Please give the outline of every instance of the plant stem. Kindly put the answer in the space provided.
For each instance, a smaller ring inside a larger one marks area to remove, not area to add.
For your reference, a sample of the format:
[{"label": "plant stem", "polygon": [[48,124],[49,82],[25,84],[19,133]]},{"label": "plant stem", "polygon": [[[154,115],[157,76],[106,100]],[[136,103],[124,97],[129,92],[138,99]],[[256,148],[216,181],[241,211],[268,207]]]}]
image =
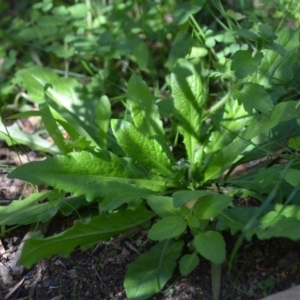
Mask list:
[{"label": "plant stem", "polygon": [[211,277],[212,291],[213,299],[215,300],[219,300],[220,296],[221,284],[221,278],[222,264],[219,264],[211,263]]}]

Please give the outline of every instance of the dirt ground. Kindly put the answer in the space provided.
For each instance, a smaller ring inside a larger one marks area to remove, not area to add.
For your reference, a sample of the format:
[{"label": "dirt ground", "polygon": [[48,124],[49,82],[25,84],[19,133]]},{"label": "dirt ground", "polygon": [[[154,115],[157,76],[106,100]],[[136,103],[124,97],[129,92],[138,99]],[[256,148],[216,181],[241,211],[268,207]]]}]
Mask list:
[{"label": "dirt ground", "polygon": [[[90,250],[83,252],[78,249],[69,258],[64,258],[57,255],[49,259],[43,259],[29,270],[17,266],[16,262],[19,256],[22,240],[27,238],[31,228],[24,226],[0,235],[0,299],[34,299],[38,300],[79,299],[85,300],[96,299],[111,299],[122,300],[127,298],[123,286],[123,280],[129,263],[152,246],[151,242],[147,241],[147,232],[143,231],[129,237],[124,235],[107,241],[101,241]],[[243,243],[237,254],[232,271],[228,273],[228,261],[223,266],[221,300],[238,299],[259,299],[269,294],[284,290],[300,283],[299,254],[299,244],[285,239],[274,239],[267,241],[254,240]],[[179,271],[175,271],[174,275],[162,292],[152,298],[157,300],[166,299],[200,299],[211,300],[210,264],[202,258],[196,270],[186,278],[181,277]],[[2,143],[0,149],[0,207],[8,204],[22,193],[24,197],[32,192],[30,187],[24,188],[24,182],[17,180],[11,180],[6,177],[8,172],[6,165],[13,166],[20,163],[14,150]],[[57,216],[46,231],[48,236],[70,225],[72,217]],[[237,239],[228,233],[224,232],[229,254],[231,253]],[[22,156],[26,160],[27,155],[31,161],[41,159],[33,152],[29,151]]]}]

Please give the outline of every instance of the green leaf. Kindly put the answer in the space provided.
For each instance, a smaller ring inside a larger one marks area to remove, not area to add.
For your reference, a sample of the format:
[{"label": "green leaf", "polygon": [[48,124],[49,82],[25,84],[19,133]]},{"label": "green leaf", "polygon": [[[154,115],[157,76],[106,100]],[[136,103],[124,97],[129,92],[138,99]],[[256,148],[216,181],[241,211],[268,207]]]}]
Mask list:
[{"label": "green leaf", "polygon": [[224,209],[228,207],[232,200],[231,197],[228,196],[215,193],[211,193],[211,194],[199,199],[195,205],[194,208],[194,214],[197,218],[202,219],[210,219],[215,217],[219,215],[223,210]]},{"label": "green leaf", "polygon": [[282,171],[282,175],[284,175],[284,180],[294,187],[295,187],[299,186],[300,182],[300,170],[295,169],[291,168],[290,169]]},{"label": "green leaf", "polygon": [[201,197],[209,196],[211,193],[211,192],[200,190],[195,191],[189,190],[182,190],[174,193],[173,194],[174,207],[180,207],[187,203],[188,202],[194,200],[196,200]]},{"label": "green leaf", "polygon": [[203,257],[212,262],[216,264],[220,264],[224,262],[226,258],[226,245],[224,240],[222,236],[219,232],[213,231],[205,231],[207,232],[203,232],[196,235],[194,240],[194,244],[197,250]]},{"label": "green leaf", "polygon": [[165,217],[177,215],[180,213],[180,208],[175,208],[173,204],[173,198],[169,197],[159,196],[149,196],[146,198],[147,202],[147,203],[156,214],[161,217]]},{"label": "green leaf", "polygon": [[199,142],[201,121],[202,110],[204,102],[204,98],[201,78],[193,65],[184,59],[179,59],[176,64],[171,75],[171,82],[172,94],[174,101],[174,105],[176,113],[176,117],[178,118],[180,124],[180,132],[182,133],[187,154],[191,167],[192,172],[199,166],[200,162],[196,160],[196,151],[200,146]]},{"label": "green leaf", "polygon": [[170,239],[174,237],[176,237],[182,234],[186,229],[186,221],[180,216],[167,216],[169,217],[164,217],[160,220],[157,221],[150,229],[148,233],[148,237],[152,240],[159,240]]},{"label": "green leaf", "polygon": [[154,214],[144,208],[140,208],[136,210],[129,210],[101,216],[97,216],[86,222],[78,221],[72,228],[48,238],[31,238],[26,241],[20,259],[20,264],[24,265],[26,268],[30,269],[33,264],[44,258],[49,258],[55,254],[59,254],[65,257],[69,255],[76,247],[80,246],[88,249],[101,240],[106,240],[113,236],[139,225],[151,219],[154,215]]},{"label": "green leaf", "polygon": [[236,77],[241,79],[253,74],[257,70],[261,63],[263,56],[262,52],[257,52],[255,56],[253,58],[252,53],[253,52],[246,50],[239,50],[233,54],[231,58],[232,59],[231,70],[235,71],[235,73]]},{"label": "green leaf", "polygon": [[242,90],[237,90],[233,93],[232,97],[237,99],[239,103],[243,105],[245,109],[249,114],[253,114],[253,109],[257,109],[259,111],[263,114],[268,116],[272,110],[273,108],[273,103],[269,94],[265,91],[264,87],[258,84],[249,82],[244,84]]},{"label": "green leaf", "polygon": [[269,239],[275,237],[288,238],[295,241],[300,239],[300,233],[299,228],[300,224],[300,220],[293,217],[285,217],[284,215],[272,212],[264,216],[265,224],[260,226],[260,230],[256,230],[256,234],[259,239]]},{"label": "green leaf", "polygon": [[135,201],[147,195],[153,194],[153,189],[163,190],[165,185],[164,181],[149,178],[142,170],[135,166],[128,160],[124,160],[104,150],[95,156],[88,152],[84,151],[77,153],[71,153],[65,156],[58,156],[38,162],[32,162],[19,167],[9,174],[8,178],[17,178],[25,180],[38,185],[43,184],[50,185],[56,188],[73,193],[73,196],[81,195],[85,195],[88,201],[90,201],[97,197],[104,197],[107,202],[103,209],[113,209],[124,203]]},{"label": "green leaf", "polygon": [[46,94],[71,111],[73,110],[74,105],[78,105],[82,104],[82,100],[79,99],[79,95],[75,90],[81,87],[76,80],[72,79],[59,77],[55,72],[50,69],[36,66],[22,69],[17,72],[17,77],[21,85],[26,89],[28,94],[31,99],[38,103],[41,103],[45,101],[44,92],[44,88],[46,84],[52,85],[47,90]]},{"label": "green leaf", "polygon": [[140,255],[134,262],[130,264],[126,274],[124,284],[128,300],[140,300],[147,299],[160,291],[172,276],[173,271],[176,266],[176,262],[182,250],[183,245],[183,241],[176,242],[171,240],[172,241],[164,241],[153,247],[147,252]]},{"label": "green leaf", "polygon": [[41,103],[39,106],[39,110],[40,110],[44,126],[55,143],[62,153],[62,154],[66,154],[72,151],[72,149],[66,145],[64,138],[58,127],[58,126],[52,115],[48,105],[45,103]]},{"label": "green leaf", "polygon": [[57,212],[59,208],[54,206],[48,202],[44,203],[39,203],[37,202],[47,198],[53,191],[46,191],[44,192],[32,194],[26,198],[22,200],[15,200],[11,202],[8,206],[0,206],[0,225],[16,225],[14,224],[22,225],[26,225],[28,224],[42,222],[42,223],[46,222],[54,216]]},{"label": "green leaf", "polygon": [[154,102],[154,98],[147,85],[145,81],[143,81],[141,77],[133,73],[128,83],[127,94],[128,99],[127,101],[128,105],[131,115],[134,124],[138,130],[149,136],[157,135],[164,136],[163,128],[159,113],[158,108]]},{"label": "green leaf", "polygon": [[258,35],[253,32],[249,30],[245,29],[241,28],[243,29],[239,29],[235,34],[236,34],[241,37],[245,39],[252,40],[258,40]]},{"label": "green leaf", "polygon": [[297,151],[300,151],[300,137],[297,137],[289,139],[288,147],[289,147]]},{"label": "green leaf", "polygon": [[283,102],[278,104],[274,106],[274,108],[269,117],[262,115],[256,115],[251,123],[242,134],[243,138],[247,139],[251,139],[257,136],[262,133],[267,132],[272,128],[283,122],[300,117],[300,107],[297,101],[289,101]]},{"label": "green leaf", "polygon": [[146,70],[149,63],[150,55],[149,50],[146,44],[140,40],[139,41],[135,41],[133,44],[133,48],[132,52],[134,56],[136,59],[137,63],[141,70]]},{"label": "green leaf", "polygon": [[99,135],[101,139],[100,147],[103,149],[107,149],[107,143],[109,127],[111,115],[111,105],[109,100],[107,96],[102,96],[99,101],[96,108],[96,113],[97,117],[96,122],[98,126],[99,131]]},{"label": "green leaf", "polygon": [[175,17],[174,24],[179,25],[183,24],[184,23],[189,19],[190,14],[192,14],[192,15],[200,11],[201,10],[204,3],[204,1],[202,0],[200,1],[198,0],[196,3],[186,2],[179,4],[174,13]]},{"label": "green leaf", "polygon": [[180,259],[179,266],[180,272],[182,276],[186,276],[190,274],[198,265],[200,260],[196,252],[192,253],[194,254],[189,254],[185,255]]},{"label": "green leaf", "polygon": [[[56,145],[55,145],[40,137],[39,132],[37,132],[33,134],[27,134],[20,130],[19,126],[15,123],[11,126],[7,127],[3,125],[2,121],[0,121],[0,139],[1,139],[5,140],[8,145],[10,146],[18,144],[25,145],[27,145],[30,149],[44,152],[54,154],[59,154],[60,152]],[[6,128],[8,129],[7,130],[9,135],[6,134]]]},{"label": "green leaf", "polygon": [[173,70],[174,65],[179,58],[186,57],[190,52],[190,48],[192,44],[192,40],[191,36],[188,32],[180,31],[179,31],[174,40],[172,43],[172,47],[171,47],[167,61],[165,65],[169,70]]},{"label": "green leaf", "polygon": [[111,121],[112,129],[120,146],[128,156],[137,161],[143,165],[148,168],[167,175],[172,173],[172,170],[170,162],[166,154],[160,145],[156,140],[145,135],[136,129],[134,125],[126,121],[122,120],[117,120],[115,119]]}]

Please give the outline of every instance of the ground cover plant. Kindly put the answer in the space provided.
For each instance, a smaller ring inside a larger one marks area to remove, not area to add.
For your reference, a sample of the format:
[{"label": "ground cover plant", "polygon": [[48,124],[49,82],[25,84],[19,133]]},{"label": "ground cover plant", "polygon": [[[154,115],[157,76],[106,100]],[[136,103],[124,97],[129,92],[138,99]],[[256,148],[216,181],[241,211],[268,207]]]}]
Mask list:
[{"label": "ground cover plant", "polygon": [[[20,109],[19,113],[12,115],[5,120],[39,116],[44,130],[31,136],[22,133],[15,124],[9,127],[2,125],[1,137],[9,144],[22,143],[50,155],[45,160],[22,165],[11,172],[8,177],[22,179],[36,186],[47,185],[51,188],[0,208],[0,226],[24,225],[47,222],[56,215],[77,215],[77,220],[71,228],[46,238],[38,231],[25,242],[19,263],[29,268],[43,258],[48,258],[55,254],[67,256],[78,247],[88,249],[98,242],[140,226],[148,230],[148,239],[156,243],[149,251],[141,254],[129,267],[123,282],[128,299],[147,299],[160,291],[167,283],[177,266],[184,277],[193,271],[204,258],[211,262],[213,299],[219,299],[222,263],[227,259],[230,270],[242,239],[282,237],[299,240],[300,211],[299,192],[300,174],[298,154],[300,141],[298,90],[298,63],[299,33],[290,22],[298,23],[297,16],[293,15],[293,1],[276,1],[277,16],[281,23],[275,28],[268,18],[270,13],[266,3],[263,11],[239,1],[235,10],[219,1],[186,2],[179,5],[171,1],[154,5],[146,1],[140,4],[132,2],[102,5],[93,2],[66,4],[53,1],[44,1],[32,4],[28,20],[17,19],[3,35],[10,37],[2,49],[8,53],[2,65],[3,72],[14,76],[2,78],[3,109]],[[252,161],[266,163],[257,170],[241,176],[234,176],[234,168]],[[225,230],[241,235],[232,254],[226,252],[226,245],[222,234]],[[243,207],[232,200],[252,197],[258,200],[260,205],[253,207]],[[19,50],[12,49],[27,46],[32,60]],[[12,104],[6,99],[17,90],[16,101]],[[18,54],[23,59],[21,68],[17,63]],[[171,50],[161,45],[162,41],[169,45]],[[43,63],[43,56],[49,58],[49,63]],[[32,104],[36,109],[28,109],[28,102]]]}]

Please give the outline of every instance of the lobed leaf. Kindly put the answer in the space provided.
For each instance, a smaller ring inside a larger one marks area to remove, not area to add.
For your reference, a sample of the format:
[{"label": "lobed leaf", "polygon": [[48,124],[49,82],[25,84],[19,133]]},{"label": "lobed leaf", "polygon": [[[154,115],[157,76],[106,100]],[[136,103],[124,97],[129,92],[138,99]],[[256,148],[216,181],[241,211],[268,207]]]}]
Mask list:
[{"label": "lobed leaf", "polygon": [[153,193],[158,190],[164,190],[165,182],[160,179],[150,178],[144,170],[135,165],[129,160],[121,159],[115,155],[107,151],[103,150],[97,156],[85,151],[78,153],[71,153],[65,156],[58,156],[38,162],[33,162],[20,166],[9,174],[8,178],[17,178],[25,180],[38,185],[42,184],[46,184],[65,191],[71,192],[74,196],[79,195],[85,195],[88,201],[90,201],[97,197],[105,197],[108,201],[107,205],[112,210],[111,206],[118,207],[120,203],[124,203],[134,201]]},{"label": "lobed leaf", "polygon": [[180,130],[183,136],[183,140],[187,152],[187,156],[192,170],[196,170],[196,166],[200,164],[200,162],[196,160],[196,152],[200,146],[199,137],[200,139],[200,128],[202,120],[201,119],[204,101],[203,89],[201,79],[194,66],[189,62],[183,59],[179,59],[176,64],[171,74],[171,82],[172,94],[174,101],[174,105],[176,113],[176,117],[178,118],[180,125]]},{"label": "lobed leaf", "polygon": [[153,169],[158,172],[167,175],[172,173],[171,164],[166,154],[160,144],[153,138],[148,137],[137,129],[136,129],[134,125],[126,121],[122,120],[117,120],[115,119],[111,121],[112,129],[117,139],[118,143],[127,155],[144,166],[149,169]]}]

